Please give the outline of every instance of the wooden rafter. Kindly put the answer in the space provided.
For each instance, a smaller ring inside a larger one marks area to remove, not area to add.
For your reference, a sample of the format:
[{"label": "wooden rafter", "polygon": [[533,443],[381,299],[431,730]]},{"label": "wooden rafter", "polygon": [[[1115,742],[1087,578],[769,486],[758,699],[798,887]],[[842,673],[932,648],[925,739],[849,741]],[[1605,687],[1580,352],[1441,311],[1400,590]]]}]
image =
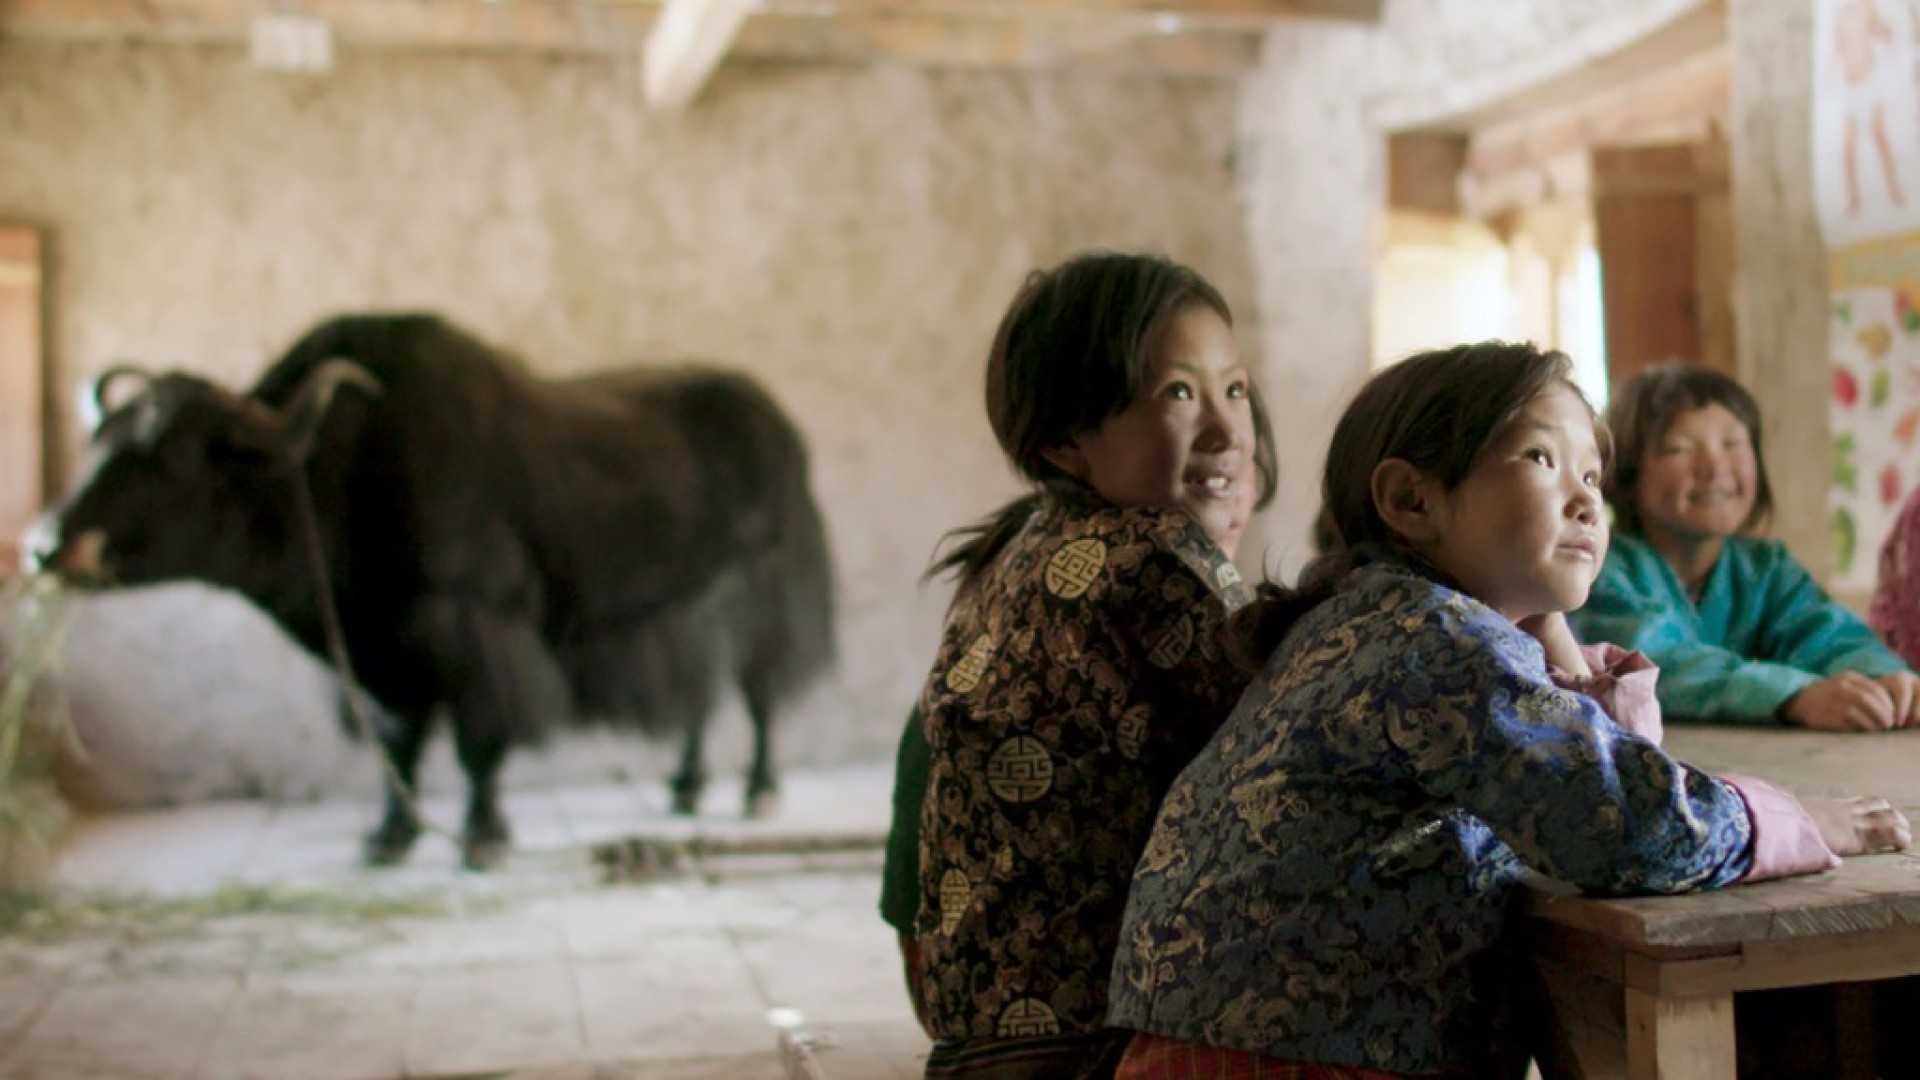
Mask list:
[{"label": "wooden rafter", "polygon": [[[1080,68],[1210,76],[1242,73],[1256,64],[1261,31],[1285,18],[1378,19],[1380,0],[956,0],[761,0],[733,38],[729,56],[857,62],[880,55],[926,66]],[[646,44],[667,0],[259,0],[0,0],[0,36],[86,40],[241,41],[255,16],[295,11],[327,21],[341,48],[514,49],[635,56]]]},{"label": "wooden rafter", "polygon": [[684,108],[698,93],[729,48],[747,16],[752,0],[668,0],[651,30],[644,51],[643,85],[648,105],[657,111],[674,112]]},{"label": "wooden rafter", "polygon": [[1478,172],[1498,172],[1606,142],[1645,141],[1676,131],[1697,132],[1713,122],[1725,126],[1731,111],[1731,64],[1729,54],[1722,48],[1576,103],[1476,131],[1468,166]]},{"label": "wooden rafter", "polygon": [[1042,24],[956,20],[932,16],[875,16],[835,20],[834,32],[854,53],[876,53],[923,66],[975,68],[1047,68],[1069,66],[1114,71],[1149,71],[1163,74],[1218,76],[1251,70],[1258,62],[1258,37],[1243,32],[1202,30],[1167,33],[1128,24]]},{"label": "wooden rafter", "polygon": [[934,17],[962,20],[1027,20],[1124,19],[1161,22],[1165,24],[1222,28],[1264,28],[1290,19],[1317,19],[1378,23],[1384,0],[764,0],[764,10],[775,13],[826,12],[837,18],[880,15]]},{"label": "wooden rafter", "polygon": [[[547,2],[494,3],[483,0],[300,0],[299,12],[327,21],[343,41],[372,46],[518,46],[537,49],[578,47],[603,32],[624,47],[640,42],[658,14],[655,5],[614,4],[588,5]],[[257,16],[286,13],[287,7],[257,0],[0,0],[0,36],[85,39],[118,37],[158,40],[220,40],[242,36]]]}]

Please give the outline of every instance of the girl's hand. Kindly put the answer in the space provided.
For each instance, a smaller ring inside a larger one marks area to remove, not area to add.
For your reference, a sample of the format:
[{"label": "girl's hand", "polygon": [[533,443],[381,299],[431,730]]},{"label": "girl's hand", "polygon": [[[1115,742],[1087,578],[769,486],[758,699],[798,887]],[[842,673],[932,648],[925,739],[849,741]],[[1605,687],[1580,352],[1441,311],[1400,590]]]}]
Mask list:
[{"label": "girl's hand", "polygon": [[1920,725],[1920,677],[1910,672],[1902,672],[1880,677],[1878,681],[1892,698],[1894,719],[1893,728],[1907,728]]},{"label": "girl's hand", "polygon": [[1802,799],[1802,805],[1817,826],[1822,838],[1834,853],[1843,857],[1877,852],[1905,850],[1911,842],[1910,826],[1905,816],[1881,797],[1867,796],[1832,799]]},{"label": "girl's hand", "polygon": [[1895,727],[1902,716],[1895,713],[1895,698],[1882,683],[1856,672],[1844,672],[1809,685],[1790,698],[1781,708],[1781,715],[1788,722],[1817,730],[1838,731],[1884,731]]},{"label": "girl's hand", "polygon": [[1543,647],[1548,665],[1579,679],[1589,678],[1592,673],[1563,613],[1550,612],[1523,618],[1516,625],[1522,630],[1539,640]]}]

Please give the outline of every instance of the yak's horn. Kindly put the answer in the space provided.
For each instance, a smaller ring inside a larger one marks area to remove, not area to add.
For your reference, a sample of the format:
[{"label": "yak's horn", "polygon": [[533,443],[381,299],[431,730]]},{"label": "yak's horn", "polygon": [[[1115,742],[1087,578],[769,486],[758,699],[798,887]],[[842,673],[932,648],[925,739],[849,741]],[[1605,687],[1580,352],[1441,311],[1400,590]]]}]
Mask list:
[{"label": "yak's horn", "polygon": [[383,390],[381,383],[361,365],[345,358],[334,358],[317,365],[300,384],[284,412],[284,420],[276,441],[276,453],[291,465],[304,462],[310,452],[337,390],[344,386],[352,386],[370,395],[379,395]]},{"label": "yak's horn", "polygon": [[88,430],[94,430],[111,410],[109,400],[113,385],[127,379],[136,380],[143,391],[152,381],[151,373],[133,364],[117,364],[100,373],[91,384],[88,398],[82,400],[83,419]]}]

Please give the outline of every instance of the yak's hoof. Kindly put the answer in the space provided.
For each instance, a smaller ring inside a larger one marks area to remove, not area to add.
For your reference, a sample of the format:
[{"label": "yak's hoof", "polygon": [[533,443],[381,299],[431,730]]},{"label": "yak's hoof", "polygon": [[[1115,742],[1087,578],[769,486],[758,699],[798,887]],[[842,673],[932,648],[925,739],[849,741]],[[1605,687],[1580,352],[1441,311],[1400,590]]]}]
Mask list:
[{"label": "yak's hoof", "polygon": [[486,871],[499,864],[510,846],[511,830],[505,819],[494,813],[482,813],[477,819],[470,817],[465,826],[462,839],[463,866],[473,871]]},{"label": "yak's hoof", "polygon": [[690,817],[697,816],[702,786],[698,784],[688,784],[676,781],[671,786],[670,813],[676,816]]},{"label": "yak's hoof", "polygon": [[747,797],[744,811],[747,818],[753,820],[764,820],[775,816],[779,807],[779,794],[777,789],[770,787],[765,789],[750,793]]},{"label": "yak's hoof", "polygon": [[497,866],[504,858],[511,845],[505,837],[476,838],[469,836],[463,843],[463,865],[466,870],[477,872],[486,872]]},{"label": "yak's hoof", "polygon": [[366,865],[380,867],[398,865],[405,860],[419,834],[418,827],[406,822],[397,824],[388,822],[363,838],[363,860]]}]

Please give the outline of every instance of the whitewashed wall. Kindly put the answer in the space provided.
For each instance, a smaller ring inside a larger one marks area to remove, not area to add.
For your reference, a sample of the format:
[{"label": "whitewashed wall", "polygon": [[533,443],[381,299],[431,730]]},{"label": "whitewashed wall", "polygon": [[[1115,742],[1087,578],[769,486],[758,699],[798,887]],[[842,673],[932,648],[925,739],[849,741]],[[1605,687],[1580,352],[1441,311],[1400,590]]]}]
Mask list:
[{"label": "whitewashed wall", "polygon": [[[1203,270],[1251,317],[1251,267],[1234,174],[1236,84],[1202,80],[931,72],[895,67],[729,65],[687,114],[663,120],[644,111],[633,66],[602,58],[346,52],[325,76],[267,75],[248,68],[238,47],[0,44],[0,218],[46,228],[53,384],[60,393],[123,358],[194,368],[242,385],[310,323],[341,308],[434,307],[553,372],[577,372],[621,361],[700,357],[750,369],[768,382],[808,435],[836,561],[842,617],[842,670],[780,740],[789,762],[886,760],[930,656],[947,590],[918,583],[941,533],[986,513],[1014,490],[981,411],[983,359],[995,322],[1026,270],[1088,246],[1161,249]],[[231,653],[214,649],[188,677],[217,694]],[[56,449],[70,455],[78,437],[63,418]]]}]

